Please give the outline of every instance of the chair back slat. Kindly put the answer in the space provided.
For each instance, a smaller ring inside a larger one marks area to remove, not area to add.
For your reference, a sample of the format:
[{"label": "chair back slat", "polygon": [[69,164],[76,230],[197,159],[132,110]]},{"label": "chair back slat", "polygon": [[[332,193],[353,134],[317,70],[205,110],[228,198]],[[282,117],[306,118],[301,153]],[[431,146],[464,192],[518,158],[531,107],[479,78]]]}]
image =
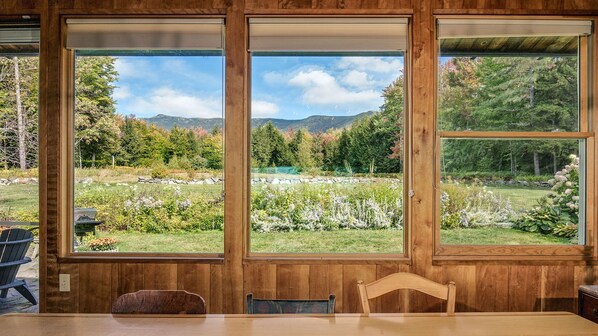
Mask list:
[{"label": "chair back slat", "polygon": [[254,299],[252,293],[247,294],[247,313],[250,314],[334,314],[335,298],[335,294],[330,294],[329,299],[317,300],[295,300],[273,299]]},{"label": "chair back slat", "polygon": [[205,301],[201,296],[196,294],[181,290],[141,290],[136,292],[124,294],[117,298],[112,307],[112,314],[206,314]]},{"label": "chair back slat", "polygon": [[368,284],[364,284],[363,281],[358,281],[357,284],[364,315],[369,315],[370,311],[369,300],[375,298],[392,291],[402,289],[409,289],[416,290],[447,301],[447,313],[451,315],[454,313],[455,305],[455,299],[456,287],[453,281],[447,285],[443,285],[415,274],[400,272],[392,274]]},{"label": "chair back slat", "polygon": [[0,234],[0,286],[8,285],[15,281],[16,276],[19,269],[20,264],[6,266],[7,263],[24,260],[28,247],[33,239],[33,235],[30,231],[18,228],[17,228],[3,230]]}]

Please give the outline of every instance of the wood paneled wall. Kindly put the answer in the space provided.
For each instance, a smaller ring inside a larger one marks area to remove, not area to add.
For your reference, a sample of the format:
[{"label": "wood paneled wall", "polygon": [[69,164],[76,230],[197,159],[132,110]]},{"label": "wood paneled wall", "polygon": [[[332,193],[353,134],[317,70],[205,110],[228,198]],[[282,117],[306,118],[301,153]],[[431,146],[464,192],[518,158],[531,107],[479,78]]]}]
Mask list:
[{"label": "wood paneled wall", "polygon": [[[502,261],[498,260],[436,263],[432,262],[434,226],[433,210],[434,120],[435,97],[434,14],[598,15],[598,2],[587,0],[422,0],[93,0],[5,0],[0,2],[0,14],[41,14],[42,28],[41,60],[40,169],[41,294],[40,312],[108,312],[112,301],[120,294],[141,289],[183,289],[198,293],[206,299],[209,313],[241,313],[244,309],[244,295],[251,290],[256,296],[272,298],[324,298],[331,292],[337,295],[337,312],[360,312],[356,280],[371,281],[397,271],[416,272],[439,282],[454,281],[457,285],[457,311],[491,311],[576,310],[576,289],[579,284],[596,283],[598,269],[580,262],[554,261]],[[287,260],[264,261],[244,259],[243,203],[247,189],[247,154],[243,148],[247,141],[248,117],[246,113],[247,61],[245,53],[245,19],[247,14],[280,15],[364,15],[407,14],[412,16],[411,82],[413,133],[412,169],[419,173],[412,186],[416,193],[411,201],[412,221],[408,234],[410,260],[316,261]],[[118,14],[122,15],[153,14],[213,14],[226,16],[227,27],[226,96],[226,206],[225,258],[220,262],[207,263],[200,260],[158,260],[118,261],[103,259],[81,261],[58,256],[67,215],[66,200],[68,196],[65,105],[66,71],[64,55],[61,51],[61,16],[65,14]],[[397,312],[412,311],[440,311],[442,302],[415,293],[397,292],[374,301],[373,311]],[[58,273],[71,274],[71,292],[58,292]]]}]

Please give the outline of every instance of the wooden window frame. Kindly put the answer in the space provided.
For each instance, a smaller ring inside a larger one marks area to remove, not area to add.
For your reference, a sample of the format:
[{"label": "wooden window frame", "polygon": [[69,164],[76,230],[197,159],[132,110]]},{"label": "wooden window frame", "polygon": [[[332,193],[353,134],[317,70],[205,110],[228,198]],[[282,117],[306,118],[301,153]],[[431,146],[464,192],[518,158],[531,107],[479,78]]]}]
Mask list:
[{"label": "wooden window frame", "polygon": [[[385,16],[380,15],[376,17],[383,17],[407,18],[407,47],[404,53],[404,74],[405,78],[404,97],[405,104],[404,111],[405,142],[404,161],[403,195],[404,199],[403,212],[404,223],[403,228],[403,253],[287,253],[251,252],[251,223],[250,219],[251,185],[251,165],[247,163],[246,194],[243,219],[244,250],[243,263],[292,264],[303,264],[307,262],[314,264],[322,263],[357,264],[365,262],[386,263],[394,264],[399,263],[407,264],[411,263],[410,253],[411,245],[411,203],[410,190],[412,183],[411,175],[412,157],[407,148],[411,148],[412,142],[412,118],[411,89],[412,61],[411,52],[413,19],[411,15],[399,15]],[[247,118],[245,126],[247,128],[245,152],[250,163],[251,151],[250,147],[251,141],[251,78],[252,52],[246,49],[247,75],[246,87],[247,107]],[[249,19],[256,17],[267,17],[260,15],[246,15],[246,27],[249,32]],[[359,14],[347,17],[360,18]],[[247,45],[249,45],[249,33],[247,33]],[[309,17],[326,17],[310,15]],[[279,19],[285,16],[274,16]]]},{"label": "wooden window frame", "polygon": [[[91,19],[96,18],[109,18],[115,16],[81,15],[60,15],[61,41],[60,63],[61,67],[60,94],[60,107],[62,124],[58,126],[67,132],[61,133],[60,144],[60,151],[65,154],[60,165],[60,180],[61,190],[65,190],[64,197],[59,198],[58,208],[60,211],[58,257],[60,262],[76,262],[80,263],[93,262],[109,262],[124,263],[128,262],[143,263],[170,263],[174,261],[183,263],[188,262],[193,263],[224,264],[224,251],[220,253],[178,253],[140,252],[94,252],[90,251],[78,252],[73,251],[74,234],[73,230],[75,177],[74,170],[74,148],[75,78],[75,51],[66,48],[66,38],[67,30],[66,19],[73,18]],[[226,18],[222,15],[212,15],[210,16],[186,16],[186,18],[192,17],[205,18]],[[150,18],[154,16],[128,16],[132,18]],[[181,18],[179,15],[158,17]],[[223,57],[226,58],[226,48],[223,48]],[[226,91],[222,98],[226,100]],[[226,75],[222,79],[226,83]],[[223,191],[225,187],[223,183]]]},{"label": "wooden window frame", "polygon": [[[598,60],[598,34],[595,33],[589,36],[580,38],[579,51],[579,122],[580,128],[578,132],[505,132],[483,131],[440,131],[438,127],[439,110],[438,105],[438,88],[436,92],[435,135],[435,170],[434,207],[435,211],[434,222],[434,249],[433,258],[435,262],[483,261],[496,260],[541,262],[552,261],[585,261],[598,259],[598,253],[596,247],[596,194],[598,190],[598,183],[596,176],[598,149],[595,143],[595,131],[598,127],[598,118],[591,118],[592,111],[596,111],[598,107],[598,99],[591,100],[589,97],[598,95],[598,87],[591,84],[591,80],[598,77],[598,67],[594,66]],[[495,139],[499,138],[520,139],[576,139],[585,141],[586,167],[586,200],[584,229],[585,233],[585,245],[457,245],[441,244],[440,237],[440,180],[441,176],[440,153],[441,139],[460,139]],[[439,69],[438,62],[440,55],[440,44],[437,39],[434,57],[436,62],[435,73],[435,79],[439,85]],[[436,16],[435,18],[462,18],[464,16]],[[595,27],[598,20],[592,21]],[[580,19],[593,20],[590,18],[575,18]],[[490,17],[499,19],[506,17]]]}]

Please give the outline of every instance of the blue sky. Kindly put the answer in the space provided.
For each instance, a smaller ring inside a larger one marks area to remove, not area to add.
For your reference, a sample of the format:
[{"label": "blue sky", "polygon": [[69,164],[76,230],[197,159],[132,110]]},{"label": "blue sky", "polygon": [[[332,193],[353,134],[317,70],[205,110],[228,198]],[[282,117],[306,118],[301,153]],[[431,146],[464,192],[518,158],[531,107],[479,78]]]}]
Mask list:
[{"label": "blue sky", "polygon": [[[289,119],[301,119],[311,115],[353,115],[366,111],[377,110],[383,102],[382,90],[401,74],[403,67],[403,57],[379,57],[365,56],[355,57],[325,56],[253,56],[252,61],[252,117],[265,117]],[[124,115],[134,114],[138,117],[149,117],[159,114],[187,117],[213,118],[222,116],[223,102],[223,59],[216,56],[122,56],[117,59],[116,66],[119,76],[114,95],[117,102],[117,112]]]}]

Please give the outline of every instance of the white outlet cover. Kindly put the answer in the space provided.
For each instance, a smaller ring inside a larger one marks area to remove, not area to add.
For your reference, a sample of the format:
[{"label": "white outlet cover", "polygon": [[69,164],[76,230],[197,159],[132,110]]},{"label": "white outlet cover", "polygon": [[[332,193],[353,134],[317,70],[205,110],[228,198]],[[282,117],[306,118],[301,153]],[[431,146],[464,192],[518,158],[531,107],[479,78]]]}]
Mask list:
[{"label": "white outlet cover", "polygon": [[70,274],[59,274],[59,291],[62,292],[70,292]]}]

